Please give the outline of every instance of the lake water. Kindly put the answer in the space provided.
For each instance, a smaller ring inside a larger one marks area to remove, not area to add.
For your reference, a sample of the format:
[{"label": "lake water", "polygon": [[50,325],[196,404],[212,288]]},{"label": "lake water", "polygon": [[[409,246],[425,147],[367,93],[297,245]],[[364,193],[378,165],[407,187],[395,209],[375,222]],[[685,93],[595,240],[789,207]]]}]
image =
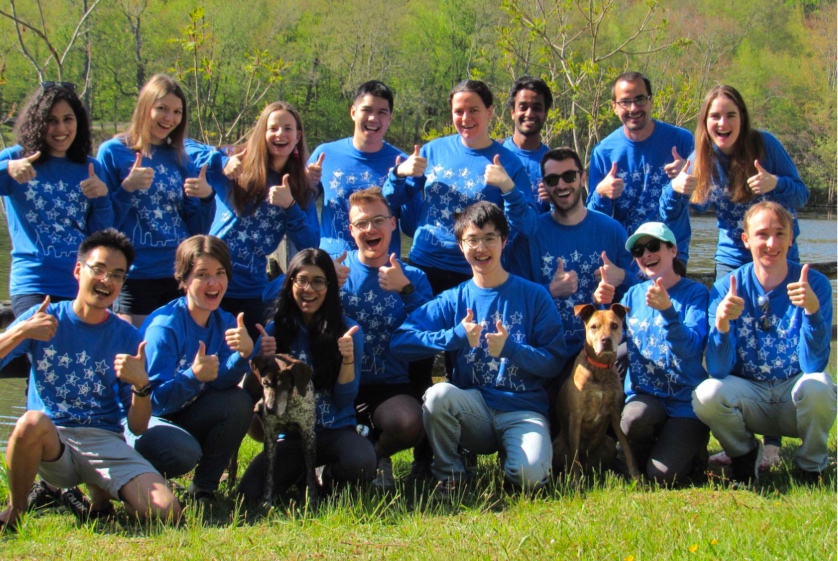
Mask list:
[{"label": "lake water", "polygon": [[[836,212],[832,209],[813,209],[800,213],[801,236],[798,241],[802,262],[831,262],[836,260]],[[711,273],[714,269],[713,259],[718,236],[715,216],[710,215],[691,217],[693,235],[691,246],[689,268],[691,273]],[[4,449],[11,428],[16,420],[24,412],[25,396],[25,379],[0,379],[0,450]],[[8,280],[10,253],[10,245],[5,222],[0,227],[0,300],[8,299]],[[832,280],[834,317],[838,301],[836,297],[836,281]],[[411,241],[408,237],[404,241],[402,249],[403,255],[408,255]]]}]

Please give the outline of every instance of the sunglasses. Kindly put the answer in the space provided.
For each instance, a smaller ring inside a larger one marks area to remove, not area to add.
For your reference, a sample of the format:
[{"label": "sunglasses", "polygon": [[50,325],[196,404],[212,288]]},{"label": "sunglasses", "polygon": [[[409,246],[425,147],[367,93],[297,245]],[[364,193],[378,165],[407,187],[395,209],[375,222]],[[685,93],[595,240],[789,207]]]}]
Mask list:
[{"label": "sunglasses", "polygon": [[75,84],[70,82],[66,82],[44,81],[39,85],[45,90],[55,87],[61,87],[71,92],[75,92],[76,88]]},{"label": "sunglasses", "polygon": [[769,316],[769,305],[770,301],[767,296],[759,296],[757,302],[762,315],[760,317],[757,324],[758,328],[762,331],[768,331],[771,326],[771,322]]},{"label": "sunglasses", "polygon": [[549,187],[554,187],[559,184],[559,178],[567,184],[574,183],[581,172],[580,170],[569,170],[560,174],[550,174],[543,177],[542,180],[545,185]]},{"label": "sunglasses", "polygon": [[633,257],[638,258],[643,256],[645,250],[647,250],[647,248],[650,253],[654,253],[660,250],[662,242],[658,239],[653,239],[645,244],[637,243],[629,250]]}]

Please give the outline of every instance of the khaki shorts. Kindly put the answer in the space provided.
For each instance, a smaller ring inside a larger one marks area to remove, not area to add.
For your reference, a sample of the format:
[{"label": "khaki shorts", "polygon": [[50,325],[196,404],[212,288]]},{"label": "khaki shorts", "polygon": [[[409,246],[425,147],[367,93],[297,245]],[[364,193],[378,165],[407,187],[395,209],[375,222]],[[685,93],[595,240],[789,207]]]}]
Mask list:
[{"label": "khaki shorts", "polygon": [[56,427],[63,447],[60,457],[53,461],[42,461],[39,465],[39,473],[42,478],[53,485],[62,488],[71,488],[82,483],[96,486],[106,491],[115,499],[120,499],[119,490],[134,478],[145,473],[157,473],[150,463],[126,443],[121,434],[103,429],[87,427]]}]

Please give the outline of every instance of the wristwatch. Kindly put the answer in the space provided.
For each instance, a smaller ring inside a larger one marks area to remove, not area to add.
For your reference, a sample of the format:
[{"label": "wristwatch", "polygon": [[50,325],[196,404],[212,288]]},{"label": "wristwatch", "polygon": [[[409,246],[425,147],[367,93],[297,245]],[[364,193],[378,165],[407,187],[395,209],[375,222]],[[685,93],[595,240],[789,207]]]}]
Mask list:
[{"label": "wristwatch", "polygon": [[401,297],[402,296],[408,296],[412,294],[415,290],[415,288],[413,284],[412,283],[408,283],[400,292]]},{"label": "wristwatch", "polygon": [[139,397],[146,397],[151,394],[152,388],[150,384],[147,384],[139,390],[136,390],[133,386],[132,389],[133,394]]}]

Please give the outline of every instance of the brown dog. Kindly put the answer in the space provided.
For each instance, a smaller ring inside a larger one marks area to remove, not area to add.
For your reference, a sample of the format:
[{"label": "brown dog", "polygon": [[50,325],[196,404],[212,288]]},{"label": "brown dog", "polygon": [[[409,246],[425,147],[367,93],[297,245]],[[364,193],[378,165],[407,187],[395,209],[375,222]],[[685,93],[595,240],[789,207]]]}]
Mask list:
[{"label": "brown dog", "polygon": [[605,434],[610,423],[624,451],[630,474],[636,480],[640,475],[626,437],[620,427],[620,419],[624,396],[615,366],[618,346],[622,338],[623,321],[629,310],[622,305],[614,304],[607,310],[596,310],[592,304],[582,304],[574,307],[575,315],[581,317],[585,325],[586,340],[584,349],[578,355],[573,366],[572,374],[563,384],[558,395],[556,405],[557,416],[560,424],[560,433],[553,443],[553,465],[555,471],[570,471],[571,475],[578,479],[582,468],[602,468],[608,466],[616,456],[616,447],[613,439]]}]

